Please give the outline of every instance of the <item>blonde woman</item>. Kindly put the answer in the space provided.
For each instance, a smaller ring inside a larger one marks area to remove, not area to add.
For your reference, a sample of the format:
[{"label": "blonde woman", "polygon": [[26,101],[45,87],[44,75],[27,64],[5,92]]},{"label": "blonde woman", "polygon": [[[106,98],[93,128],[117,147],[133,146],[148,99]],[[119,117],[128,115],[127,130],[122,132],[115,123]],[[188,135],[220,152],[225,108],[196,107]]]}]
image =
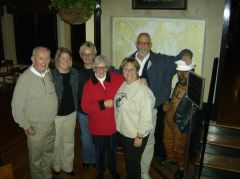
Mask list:
[{"label": "blonde woman", "polygon": [[[84,113],[81,107],[81,105],[79,105],[78,113],[77,116],[79,121],[81,132],[81,152],[82,160],[83,164],[82,165],[83,169],[87,169],[91,164],[95,167],[96,160],[95,153],[95,149],[93,144],[92,137],[89,132],[88,121],[88,114]],[[79,104],[81,103],[82,99],[83,88],[86,81],[90,79],[94,74],[93,65],[95,57],[95,56],[97,52],[96,48],[92,42],[88,41],[81,45],[81,46],[79,50],[79,54],[83,62],[82,66],[78,68],[79,74],[79,91],[78,95],[79,99]]]}]

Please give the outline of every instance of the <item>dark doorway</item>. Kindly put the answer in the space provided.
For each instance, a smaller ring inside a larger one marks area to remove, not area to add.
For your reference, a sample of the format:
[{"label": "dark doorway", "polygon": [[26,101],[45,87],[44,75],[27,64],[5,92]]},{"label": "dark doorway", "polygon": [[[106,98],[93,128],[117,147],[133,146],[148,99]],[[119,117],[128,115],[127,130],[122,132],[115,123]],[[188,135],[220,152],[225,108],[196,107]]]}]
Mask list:
[{"label": "dark doorway", "polygon": [[57,46],[57,32],[56,19],[56,15],[51,13],[45,13],[41,14],[41,13],[37,14],[33,13],[16,13],[12,16],[14,16],[14,27],[15,33],[16,49],[17,63],[20,64],[31,64],[30,56],[31,58],[33,48],[37,46],[44,46],[48,47],[51,51],[53,56],[56,50]]},{"label": "dark doorway", "polygon": [[71,25],[71,48],[73,59],[74,66],[77,66],[82,65],[82,60],[80,59],[79,52],[79,48],[86,40],[86,27],[85,22],[84,24],[76,25]]},{"label": "dark doorway", "polygon": [[240,44],[240,0],[231,0],[231,6],[229,26],[227,37],[227,44],[226,53],[223,71],[222,85],[220,89],[216,89],[221,91],[219,98],[218,123],[225,125],[238,126],[240,127],[240,72],[239,68],[240,64],[239,56]]},{"label": "dark doorway", "polygon": [[0,61],[3,60],[4,60],[4,55],[3,42],[2,31],[2,27],[1,23],[2,25],[1,20],[0,18]]}]

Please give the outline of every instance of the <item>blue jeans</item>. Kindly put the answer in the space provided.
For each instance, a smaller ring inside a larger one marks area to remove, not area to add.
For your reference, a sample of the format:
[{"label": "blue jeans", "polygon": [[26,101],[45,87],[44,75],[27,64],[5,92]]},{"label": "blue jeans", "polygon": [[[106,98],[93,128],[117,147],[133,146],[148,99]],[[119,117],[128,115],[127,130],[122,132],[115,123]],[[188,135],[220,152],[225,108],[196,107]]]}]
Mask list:
[{"label": "blue jeans", "polygon": [[77,114],[80,126],[81,133],[80,135],[81,139],[81,143],[82,149],[81,147],[82,153],[82,157],[83,163],[96,163],[95,150],[92,139],[92,137],[89,133],[88,126],[88,116],[82,113],[78,112],[78,114]]}]

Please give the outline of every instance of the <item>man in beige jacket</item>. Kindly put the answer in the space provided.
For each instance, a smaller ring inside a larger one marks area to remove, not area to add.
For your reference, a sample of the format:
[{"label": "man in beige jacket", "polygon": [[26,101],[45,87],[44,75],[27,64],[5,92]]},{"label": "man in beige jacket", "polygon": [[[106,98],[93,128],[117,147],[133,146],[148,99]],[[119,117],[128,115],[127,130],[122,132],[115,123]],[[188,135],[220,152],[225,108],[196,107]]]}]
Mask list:
[{"label": "man in beige jacket", "polygon": [[27,140],[29,152],[29,157],[31,176],[32,179],[51,179],[52,177],[51,170],[52,172],[52,162],[53,148],[55,136],[54,120],[56,116],[57,112],[57,107],[58,103],[56,94],[52,78],[48,68],[51,59],[50,54],[50,50],[45,47],[35,47],[31,58],[32,64],[19,78],[16,85],[13,96],[12,103],[12,112],[14,119],[25,132],[27,136]]}]

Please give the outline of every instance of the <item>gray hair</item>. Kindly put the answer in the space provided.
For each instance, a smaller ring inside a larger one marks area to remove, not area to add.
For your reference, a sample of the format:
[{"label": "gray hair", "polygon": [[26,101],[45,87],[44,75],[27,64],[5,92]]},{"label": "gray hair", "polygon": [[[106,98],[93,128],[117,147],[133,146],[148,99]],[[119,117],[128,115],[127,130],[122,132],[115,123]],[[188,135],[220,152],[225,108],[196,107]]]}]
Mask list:
[{"label": "gray hair", "polygon": [[148,38],[149,38],[150,43],[151,41],[151,37],[149,33],[143,32],[139,34],[137,38],[137,43],[139,39],[139,38],[143,36],[147,37]]},{"label": "gray hair", "polygon": [[51,52],[49,48],[42,46],[38,46],[34,48],[32,52],[32,56],[35,57],[39,50],[44,49],[46,49],[50,56],[51,54]]},{"label": "gray hair", "polygon": [[97,65],[99,65],[101,63],[105,63],[107,67],[109,64],[106,56],[102,55],[98,55],[100,56],[96,56],[95,60],[93,64],[93,69],[95,69]]}]

